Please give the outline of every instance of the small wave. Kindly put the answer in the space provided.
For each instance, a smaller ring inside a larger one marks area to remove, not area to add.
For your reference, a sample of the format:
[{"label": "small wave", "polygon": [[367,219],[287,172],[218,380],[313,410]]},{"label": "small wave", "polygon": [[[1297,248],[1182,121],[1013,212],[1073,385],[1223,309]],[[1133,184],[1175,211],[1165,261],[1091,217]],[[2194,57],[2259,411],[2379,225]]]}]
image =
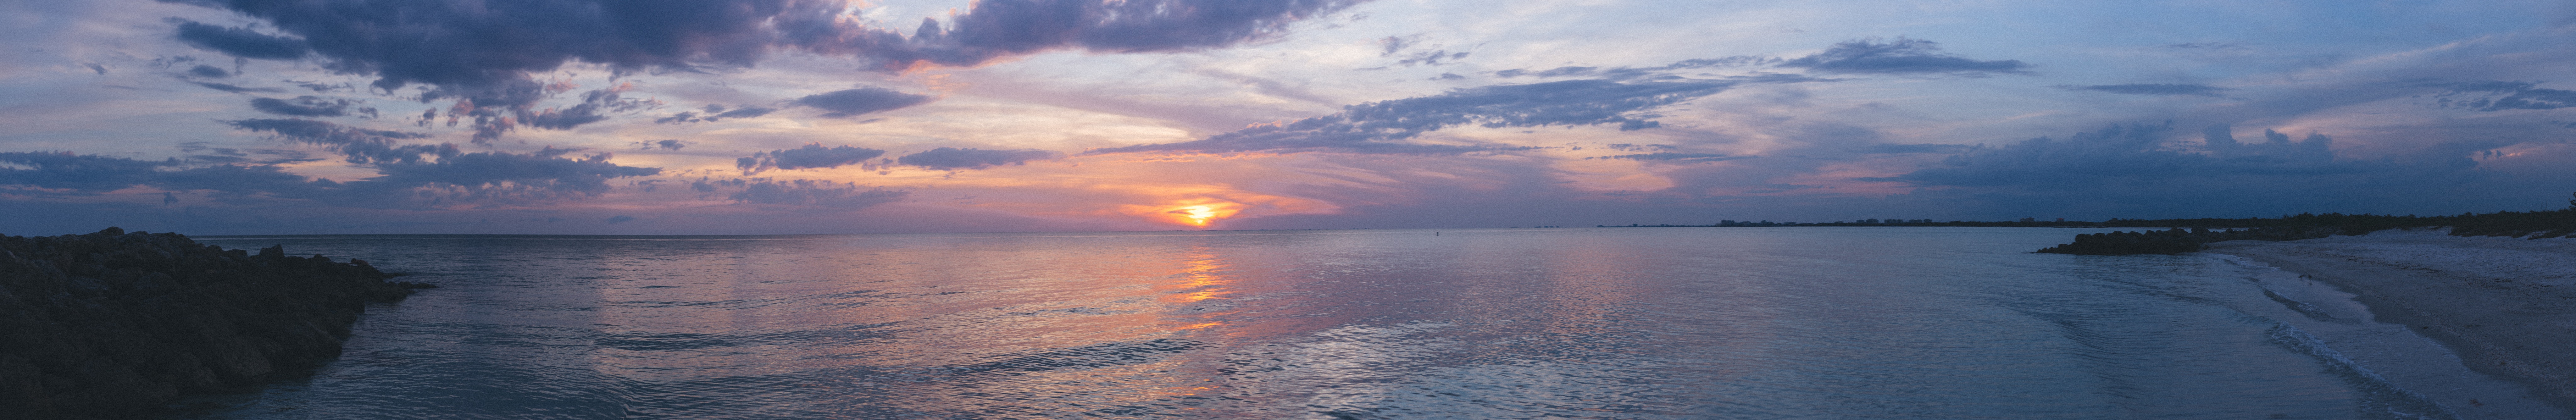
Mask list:
[{"label": "small wave", "polygon": [[2283,305],[2288,309],[2314,320],[2343,324],[2359,324],[2358,320],[2347,319],[2333,316],[2317,306],[2283,296],[2269,289],[2263,289],[2262,293],[2268,298]]},{"label": "small wave", "polygon": [[2456,413],[2419,393],[2396,386],[2380,375],[2329,347],[2325,341],[2285,323],[2277,323],[2266,332],[2275,342],[2298,352],[2309,355],[2324,364],[2329,371],[2351,383],[2355,390],[2364,394],[2359,409],[2366,418],[2416,420],[2454,420],[2459,418]]}]

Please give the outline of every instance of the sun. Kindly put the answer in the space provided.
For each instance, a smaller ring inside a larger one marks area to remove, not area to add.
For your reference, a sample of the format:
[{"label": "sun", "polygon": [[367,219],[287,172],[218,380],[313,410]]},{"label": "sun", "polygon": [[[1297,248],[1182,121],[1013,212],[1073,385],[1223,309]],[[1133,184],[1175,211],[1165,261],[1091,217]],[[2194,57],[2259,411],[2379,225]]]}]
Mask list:
[{"label": "sun", "polygon": [[1199,227],[1206,227],[1210,219],[1219,217],[1217,210],[1208,205],[1191,205],[1164,212],[1168,214],[1176,214],[1187,219],[1184,223]]},{"label": "sun", "polygon": [[1239,214],[1247,205],[1241,203],[1219,199],[1200,198],[1183,200],[1160,205],[1125,205],[1120,212],[1143,217],[1159,222],[1202,228],[1208,227],[1216,222]]}]

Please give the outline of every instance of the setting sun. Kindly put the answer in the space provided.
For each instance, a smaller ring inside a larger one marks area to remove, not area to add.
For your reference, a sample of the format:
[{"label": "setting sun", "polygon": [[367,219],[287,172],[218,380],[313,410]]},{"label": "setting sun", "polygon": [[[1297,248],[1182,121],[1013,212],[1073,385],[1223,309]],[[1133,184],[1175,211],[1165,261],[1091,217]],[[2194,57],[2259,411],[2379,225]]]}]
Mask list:
[{"label": "setting sun", "polygon": [[1158,222],[1169,223],[1198,227],[1208,227],[1215,221],[1235,216],[1240,213],[1247,205],[1231,201],[1201,198],[1158,206],[1140,205],[1123,206],[1122,212],[1145,217]]},{"label": "setting sun", "polygon": [[1196,205],[1183,207],[1179,209],[1164,212],[1170,214],[1176,214],[1189,219],[1188,223],[1193,225],[1202,227],[1206,226],[1208,219],[1216,217],[1216,211],[1205,205]]}]

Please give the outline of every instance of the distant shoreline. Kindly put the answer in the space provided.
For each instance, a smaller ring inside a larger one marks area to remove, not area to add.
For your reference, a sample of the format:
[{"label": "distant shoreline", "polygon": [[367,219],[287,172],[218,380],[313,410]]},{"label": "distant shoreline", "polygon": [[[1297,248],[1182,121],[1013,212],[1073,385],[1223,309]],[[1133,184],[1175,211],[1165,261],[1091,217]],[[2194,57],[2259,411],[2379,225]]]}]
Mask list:
[{"label": "distant shoreline", "polygon": [[[2105,225],[2100,222],[2067,221],[2055,222],[1981,222],[1969,221],[1881,223],[1855,222],[1826,222],[1810,223],[1761,221],[1763,222],[1743,222],[1702,225],[1677,225],[1669,224],[1647,225],[1640,224],[1622,225],[1596,225],[1595,228],[1666,227],[2054,227],[2077,228],[2110,227],[2171,227],[2159,225]],[[2252,226],[2232,226],[2236,227],[2254,227]]]}]

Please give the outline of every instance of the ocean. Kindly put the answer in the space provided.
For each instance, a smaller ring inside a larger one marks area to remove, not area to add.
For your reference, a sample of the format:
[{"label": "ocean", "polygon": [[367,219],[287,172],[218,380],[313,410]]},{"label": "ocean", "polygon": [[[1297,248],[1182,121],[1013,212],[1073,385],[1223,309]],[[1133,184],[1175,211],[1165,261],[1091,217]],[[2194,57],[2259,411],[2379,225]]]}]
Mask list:
[{"label": "ocean", "polygon": [[371,306],[340,359],[304,377],[245,393],[192,399],[185,419],[479,418],[540,419],[689,418],[1003,419],[1008,418],[1480,419],[1493,418],[1722,419],[2242,419],[2455,418],[2400,375],[2456,375],[2456,361],[2363,336],[2391,334],[2327,292],[2264,276],[2270,269],[2217,255],[2077,256],[2029,252],[2104,228],[1781,227],[1777,228],[1584,228],[730,236],[415,235],[216,237],[199,241],[239,249],[283,244],[289,254],[362,258],[409,281],[441,284],[401,302]]}]

